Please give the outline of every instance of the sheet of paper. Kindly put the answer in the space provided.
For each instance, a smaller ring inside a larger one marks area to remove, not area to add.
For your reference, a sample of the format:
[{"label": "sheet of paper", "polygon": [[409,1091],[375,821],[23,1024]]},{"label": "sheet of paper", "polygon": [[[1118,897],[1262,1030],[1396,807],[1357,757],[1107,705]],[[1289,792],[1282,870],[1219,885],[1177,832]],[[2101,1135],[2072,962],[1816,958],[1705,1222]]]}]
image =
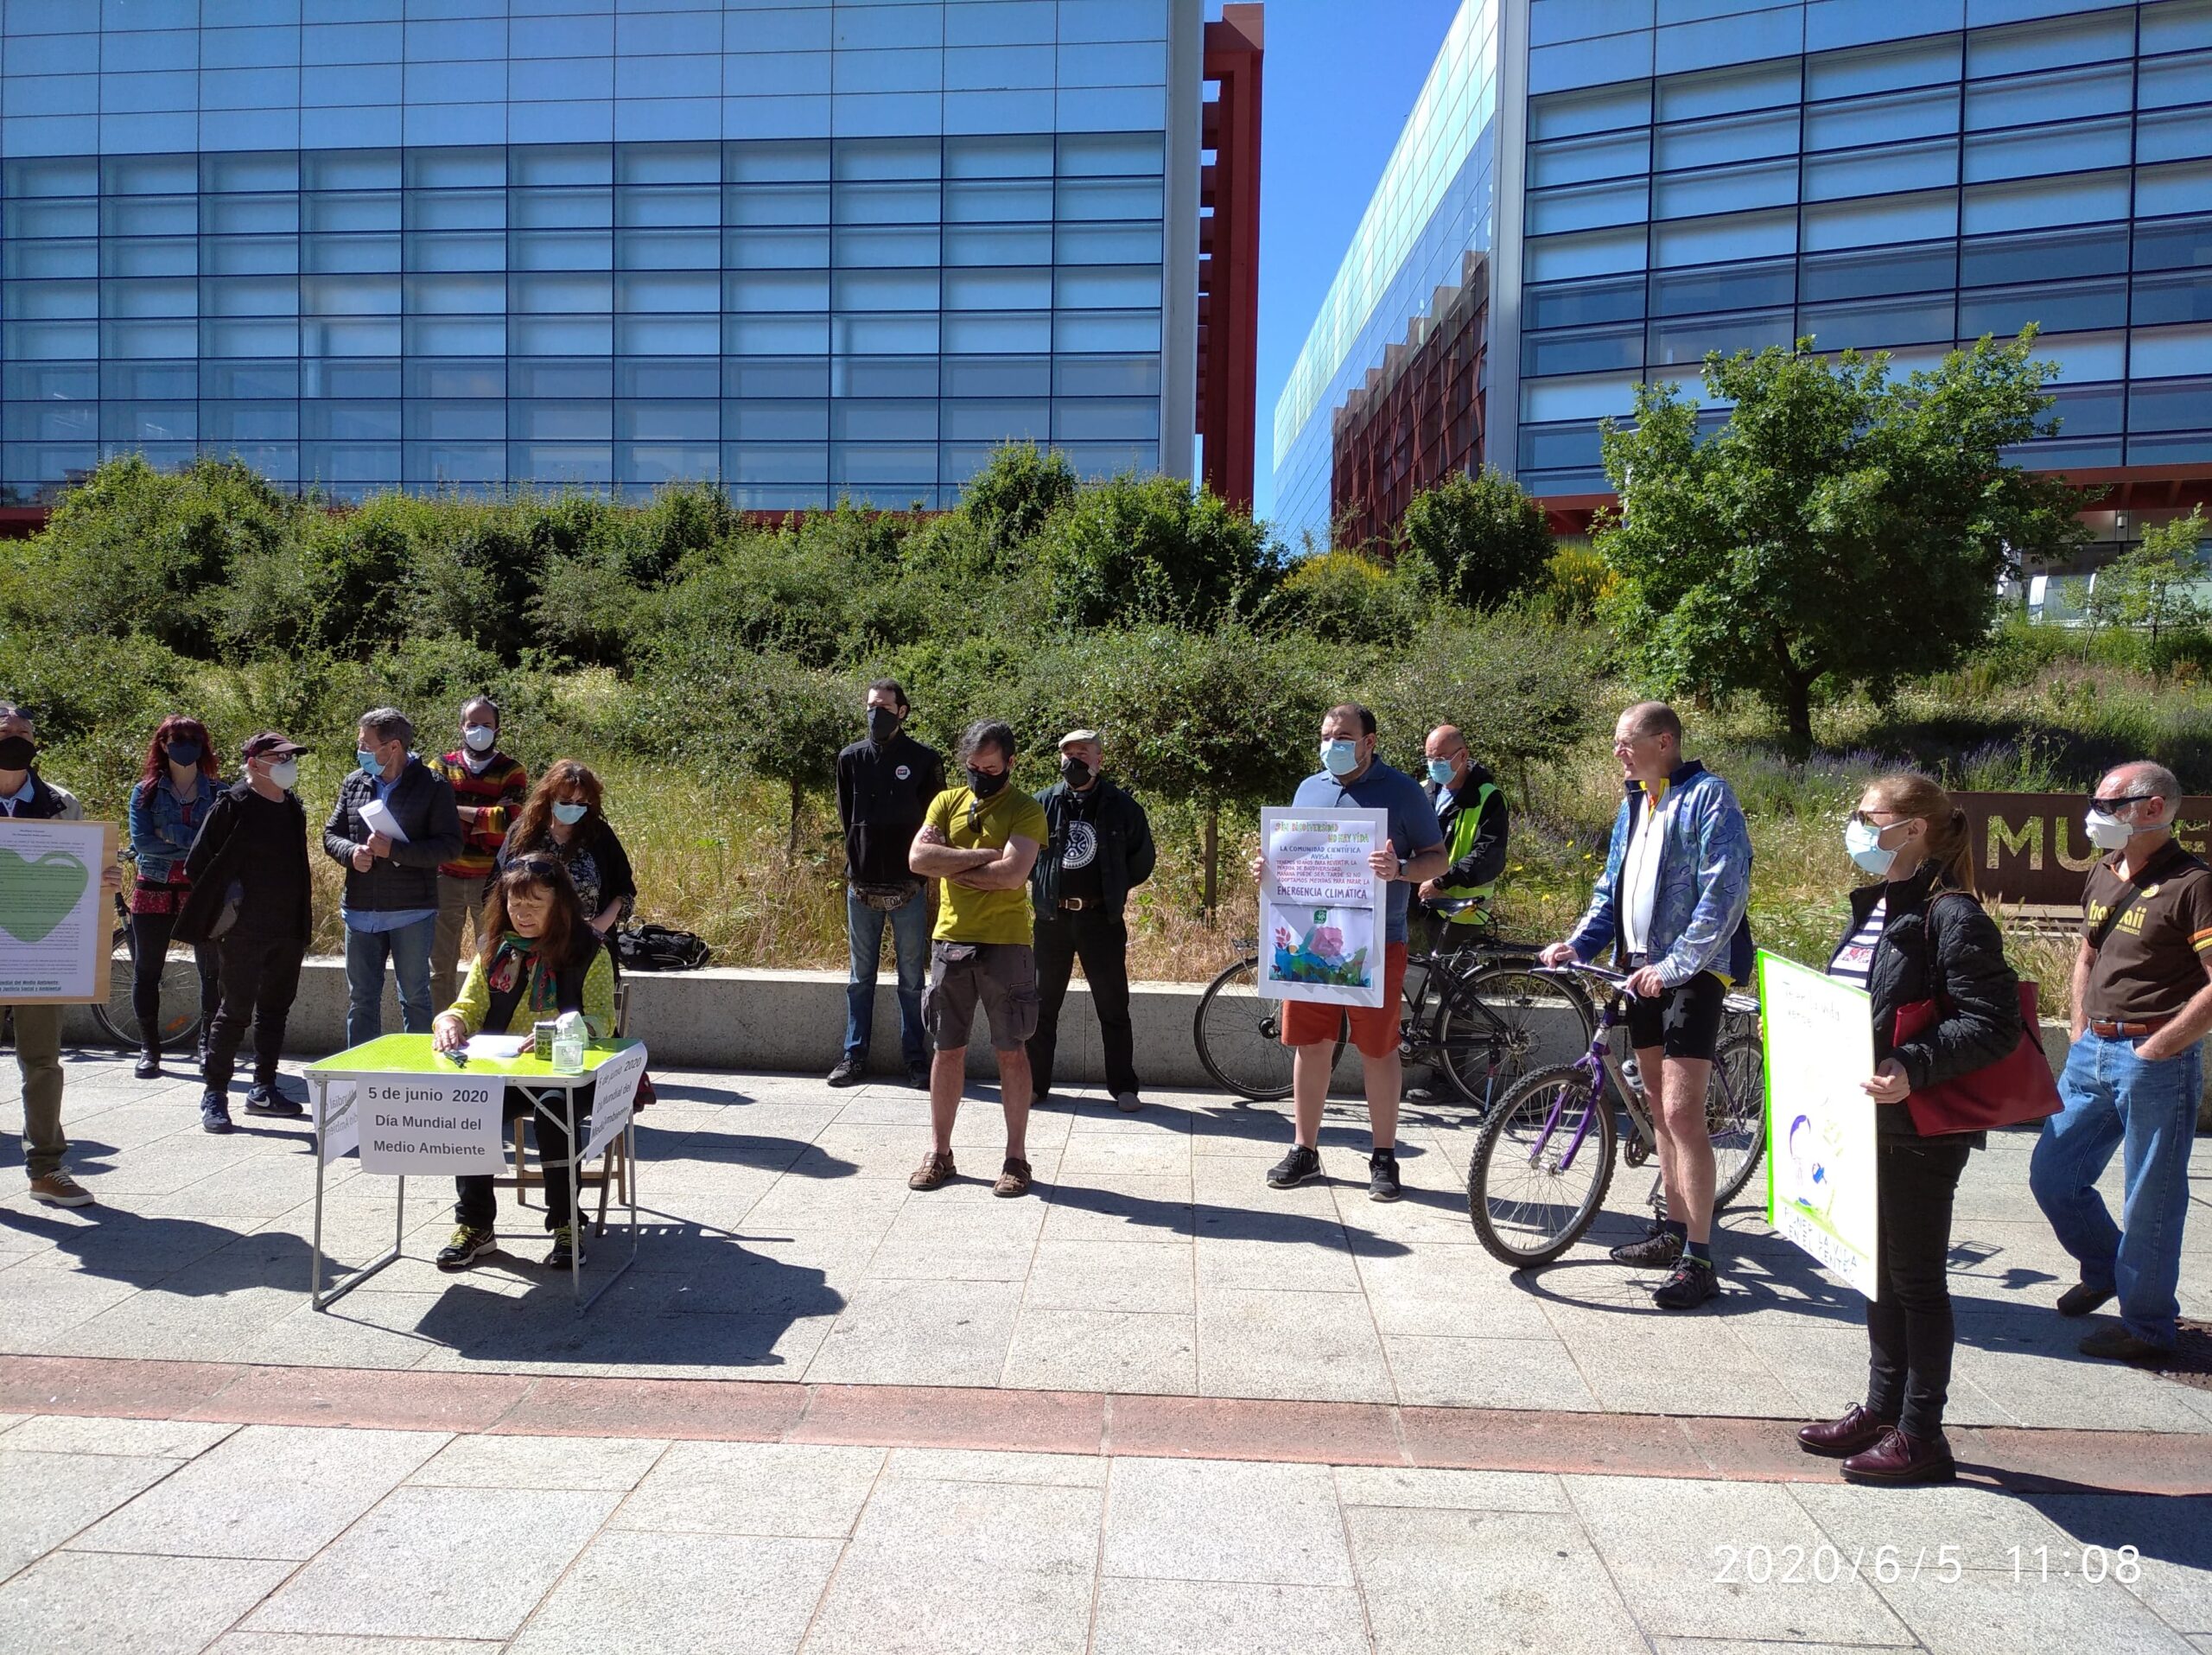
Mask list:
[{"label": "sheet of paper", "polygon": [[1364,809],[1268,809],[1262,812],[1262,837],[1268,871],[1261,902],[1259,992],[1266,996],[1373,1009],[1384,1003],[1384,922],[1381,882],[1367,862],[1372,852],[1388,843],[1388,812]]},{"label": "sheet of paper", "polygon": [[111,958],[112,907],[100,883],[104,869],[114,861],[115,828],[111,823],[0,818],[0,1005],[22,1003],[83,1003],[107,999]]},{"label": "sheet of paper", "polygon": [[585,1159],[598,1155],[631,1119],[635,1096],[646,1064],[646,1049],[641,1042],[606,1060],[594,1072],[595,1085]]},{"label": "sheet of paper", "polygon": [[327,1164],[353,1152],[359,1144],[359,1081],[349,1078],[340,1078],[313,1089],[315,1125],[322,1161]]},{"label": "sheet of paper", "polygon": [[1776,1231],[1871,1300],[1878,1296],[1875,1104],[1860,1087],[1876,1066],[1870,1002],[1866,993],[1778,955],[1761,950],[1758,963],[1767,1096],[1768,1220]]},{"label": "sheet of paper", "polygon": [[372,831],[382,834],[396,843],[409,843],[408,837],[386,803],[381,799],[372,798],[361,805],[362,819]]},{"label": "sheet of paper", "polygon": [[467,1039],[464,1050],[467,1059],[503,1060],[518,1057],[532,1047],[534,1038],[532,1034],[477,1034]]},{"label": "sheet of paper", "polygon": [[360,1162],[364,1172],[414,1176],[499,1174],[505,1166],[501,1117],[505,1081],[497,1077],[470,1078],[464,1073],[450,1075],[390,1075],[363,1078],[359,1083]]}]

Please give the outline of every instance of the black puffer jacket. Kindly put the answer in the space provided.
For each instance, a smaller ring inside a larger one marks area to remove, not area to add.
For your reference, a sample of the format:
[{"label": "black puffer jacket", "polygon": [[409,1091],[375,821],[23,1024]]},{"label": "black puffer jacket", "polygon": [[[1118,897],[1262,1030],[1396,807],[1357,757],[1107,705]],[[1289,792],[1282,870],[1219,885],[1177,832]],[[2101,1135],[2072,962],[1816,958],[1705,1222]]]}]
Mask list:
[{"label": "black puffer jacket", "polygon": [[[2015,1047],[2023,1031],[2017,975],[2005,959],[1998,926],[1980,904],[1955,887],[1937,883],[1937,869],[1925,867],[1907,881],[1859,887],[1850,894],[1852,915],[1844,934],[1847,942],[1879,900],[1888,895],[1885,927],[1868,975],[1877,1062],[1895,1056],[1915,1090],[1974,1072],[2002,1058]],[[1933,997],[1944,1003],[1942,1019],[1902,1047],[1891,1043],[1897,1013],[1904,1005]],[[1878,1136],[1891,1139],[1920,1136],[1906,1104],[1878,1108]]]}]

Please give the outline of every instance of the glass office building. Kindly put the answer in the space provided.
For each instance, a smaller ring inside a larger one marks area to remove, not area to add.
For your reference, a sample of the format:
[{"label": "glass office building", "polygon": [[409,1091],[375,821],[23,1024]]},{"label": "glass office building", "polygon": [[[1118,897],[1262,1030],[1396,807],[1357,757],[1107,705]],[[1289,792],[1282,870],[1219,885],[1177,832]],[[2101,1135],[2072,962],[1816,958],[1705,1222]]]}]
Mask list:
[{"label": "glass office building", "polygon": [[[1499,181],[1491,239],[1472,245],[1489,264],[1484,457],[1557,507],[1586,508],[1605,496],[1596,422],[1630,411],[1640,381],[1697,381],[1702,356],[1813,337],[1822,348],[1890,349],[1899,370],[1933,364],[1953,345],[2039,324],[2041,352],[2058,362],[2059,434],[2024,449],[2024,461],[2093,482],[2154,485],[2174,500],[2201,496],[2212,478],[2212,0],[1498,0],[1499,96],[1491,137]],[[1325,495],[1311,481],[1314,417],[1287,398],[1277,411],[1277,476],[1283,502],[1310,516]],[[1418,310],[1370,322],[1369,341],[1418,334]],[[1376,365],[1349,359],[1333,370],[1338,381]],[[1342,333],[1325,316],[1315,341]]]},{"label": "glass office building", "polygon": [[174,464],[199,453],[236,454],[278,482],[346,498],[397,486],[481,491],[522,482],[637,494],[671,480],[721,479],[741,506],[804,508],[847,495],[888,506],[946,506],[998,442],[1027,437],[1063,448],[1085,473],[1191,469],[1197,320],[1201,7],[1193,0],[9,0],[0,12],[0,450],[6,504],[34,505],[117,451]]}]

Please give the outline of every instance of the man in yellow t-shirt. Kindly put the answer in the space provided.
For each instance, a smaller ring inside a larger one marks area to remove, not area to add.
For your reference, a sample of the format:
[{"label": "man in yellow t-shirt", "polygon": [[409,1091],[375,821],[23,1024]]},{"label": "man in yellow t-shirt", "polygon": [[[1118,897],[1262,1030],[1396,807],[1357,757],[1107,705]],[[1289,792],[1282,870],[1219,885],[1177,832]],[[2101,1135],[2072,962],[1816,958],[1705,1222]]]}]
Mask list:
[{"label": "man in yellow t-shirt", "polygon": [[999,1069],[1007,1133],[1005,1160],[993,1192],[1001,1197],[1020,1196],[1030,1188],[1031,1168],[1026,1157],[1026,1130],[1031,1100],[1031,1074],[1026,1044],[1036,1028],[1039,1002],[1027,879],[1049,831],[1042,807],[1032,795],[1008,786],[1016,743],[1007,723],[986,719],[969,727],[959,745],[966,780],[937,794],[909,853],[909,867],[915,875],[944,882],[922,1008],[924,1024],[934,1047],[930,1083],[933,1146],[908,1181],[914,1190],[934,1190],[955,1177],[951,1136],[964,1083],[967,1045],[979,1002],[987,1013]]}]

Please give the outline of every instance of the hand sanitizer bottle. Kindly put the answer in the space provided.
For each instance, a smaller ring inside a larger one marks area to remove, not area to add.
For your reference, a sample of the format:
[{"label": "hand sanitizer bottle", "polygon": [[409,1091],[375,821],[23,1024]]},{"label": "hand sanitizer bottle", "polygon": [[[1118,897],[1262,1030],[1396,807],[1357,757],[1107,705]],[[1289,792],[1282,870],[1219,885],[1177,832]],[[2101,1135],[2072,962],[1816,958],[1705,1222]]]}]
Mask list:
[{"label": "hand sanitizer bottle", "polygon": [[584,1068],[583,1052],[587,1032],[587,1024],[580,1013],[572,1010],[563,1013],[556,1022],[552,1050],[551,1066],[556,1073],[581,1073]]}]

